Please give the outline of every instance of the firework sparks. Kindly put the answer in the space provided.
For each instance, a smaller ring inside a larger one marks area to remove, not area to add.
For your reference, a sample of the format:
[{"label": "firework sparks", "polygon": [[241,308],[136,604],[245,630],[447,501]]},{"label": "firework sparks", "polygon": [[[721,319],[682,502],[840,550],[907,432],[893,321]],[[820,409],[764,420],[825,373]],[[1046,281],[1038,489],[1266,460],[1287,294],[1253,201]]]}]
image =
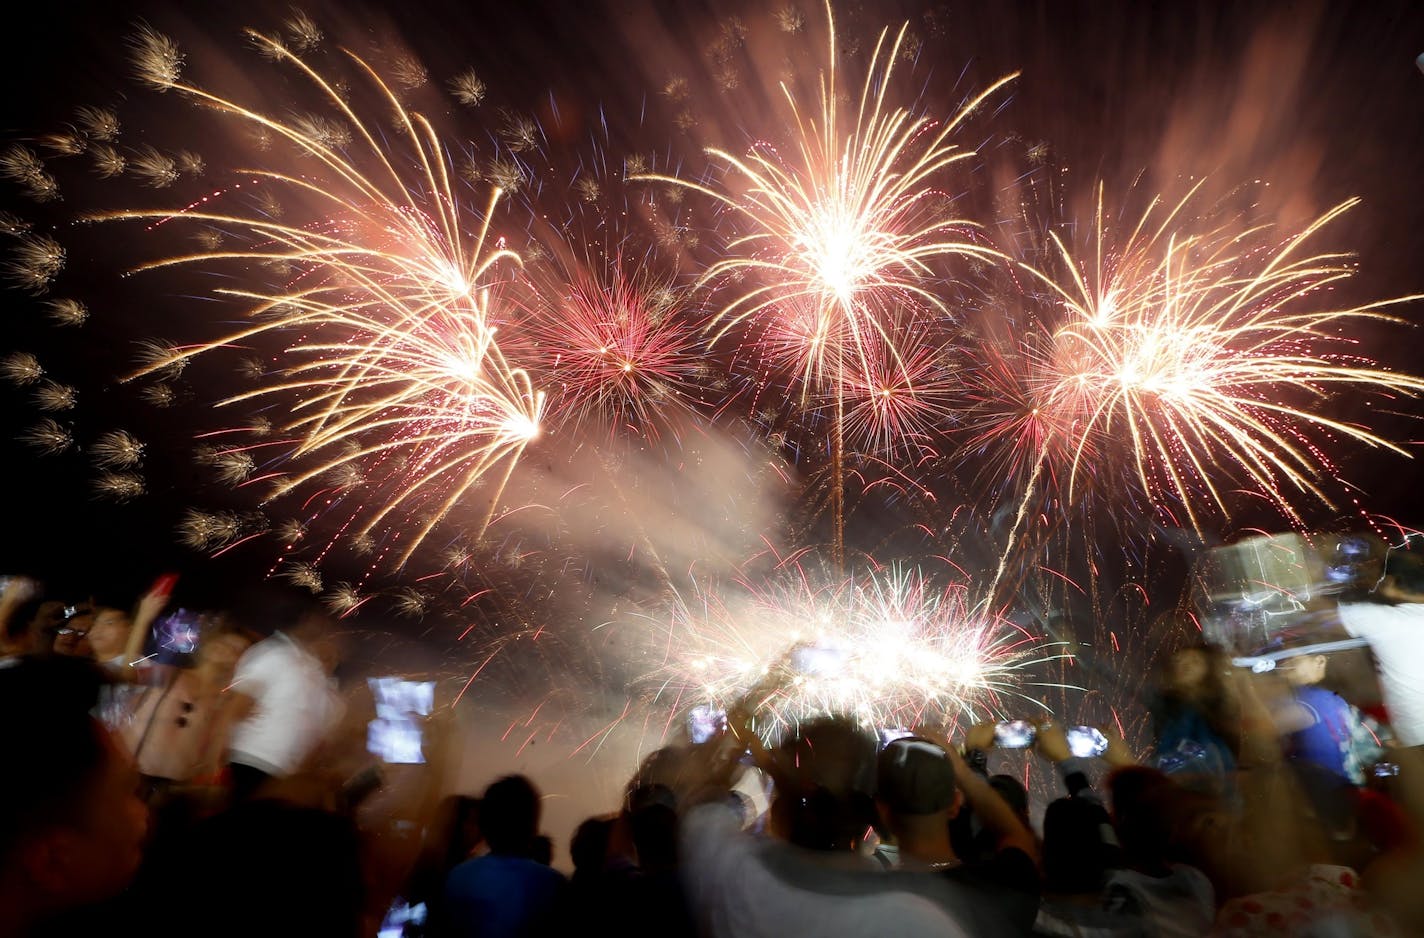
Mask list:
[{"label": "firework sparks", "polygon": [[697,702],[725,707],[762,682],[773,668],[786,667],[790,674],[775,698],[758,702],[767,722],[758,732],[773,733],[817,713],[848,713],[881,727],[913,726],[1001,712],[1006,698],[1019,696],[1027,666],[1055,657],[1042,643],[974,604],[964,583],[937,590],[920,572],[888,570],[818,589],[805,576],[786,587],[755,591],[734,602],[710,589],[698,591],[695,603],[680,603],[670,612],[670,629],[660,637],[662,665],[647,677],[654,696],[678,708]]},{"label": "firework sparks", "polygon": [[43,294],[63,269],[66,258],[66,251],[57,241],[45,235],[27,234],[20,236],[13,250],[13,255],[4,268],[12,282],[22,289],[33,294]]},{"label": "firework sparks", "polygon": [[42,410],[54,412],[59,412],[71,410],[76,406],[78,399],[78,392],[74,387],[47,379],[42,379],[38,384],[34,393],[35,404]]},{"label": "firework sparks", "polygon": [[84,324],[89,316],[89,311],[86,305],[80,301],[68,298],[47,300],[45,306],[51,319],[60,326],[79,326]]},{"label": "firework sparks", "polygon": [[179,542],[198,551],[211,551],[231,545],[248,534],[248,526],[240,515],[229,512],[207,512],[189,508],[177,529]]},{"label": "firework sparks", "polygon": [[449,84],[450,92],[457,102],[467,107],[477,107],[483,100],[487,92],[487,87],[484,81],[480,79],[474,70],[468,70],[454,77]]},{"label": "firework sparks", "polygon": [[31,353],[23,352],[15,352],[0,361],[0,373],[9,381],[18,386],[28,386],[39,382],[44,376],[44,370],[38,358]]},{"label": "firework sparks", "polygon": [[545,308],[535,331],[547,372],[559,388],[559,413],[572,422],[605,421],[610,425],[655,435],[658,411],[670,406],[676,408],[693,388],[696,363],[691,332],[682,314],[682,301],[670,285],[618,256],[602,271],[574,260],[562,266],[574,268],[540,291]]},{"label": "firework sparks", "polygon": [[[284,189],[325,206],[314,221],[288,223],[268,212],[122,212],[104,216],[106,220],[185,221],[244,237],[239,245],[154,261],[141,269],[257,262],[268,266],[281,287],[221,290],[221,295],[246,305],[256,325],[206,345],[150,350],[140,374],[167,374],[195,356],[269,336],[285,343],[285,367],[263,370],[260,387],[222,402],[228,405],[275,398],[294,399],[291,419],[281,432],[298,440],[289,473],[277,484],[274,499],[352,464],[381,486],[385,501],[371,500],[353,534],[370,533],[396,512],[424,517],[404,538],[400,565],[481,476],[502,465],[505,478],[519,453],[538,434],[545,401],[525,371],[508,363],[494,338],[498,327],[491,281],[499,264],[519,259],[502,245],[487,250],[489,218],[500,192],[496,190],[483,214],[472,211],[456,196],[446,148],[427,119],[403,108],[375,70],[353,54],[349,59],[369,80],[371,88],[402,125],[400,154],[391,151],[332,84],[275,40],[252,32],[253,41],[301,72],[340,114],[340,120],[311,114],[285,122],[181,81],[182,52],[165,37],[145,29],[135,40],[136,62],[145,83],[177,92],[261,130],[320,168],[322,177],[264,169],[246,171],[274,191]],[[249,476],[251,459],[245,465],[225,474],[234,483]],[[357,167],[358,154],[377,171],[369,173]]]},{"label": "firework sparks", "polygon": [[58,455],[68,450],[73,444],[73,437],[69,430],[51,418],[45,418],[22,434],[21,439],[44,455]]},{"label": "firework sparks", "polygon": [[121,503],[133,500],[143,495],[146,490],[142,477],[132,473],[104,472],[96,476],[93,482],[94,493],[97,497]]},{"label": "firework sparks", "polygon": [[132,469],[141,463],[145,445],[126,430],[116,429],[100,435],[88,449],[96,466],[105,469]]},{"label": "firework sparks", "polygon": [[1095,455],[1126,441],[1132,473],[1157,507],[1180,506],[1193,526],[1199,527],[1205,507],[1229,515],[1224,479],[1259,493],[1293,521],[1300,521],[1292,500],[1300,494],[1332,504],[1320,480],[1336,475],[1322,444],[1335,437],[1403,453],[1402,449],[1361,426],[1330,418],[1317,403],[1337,388],[1395,396],[1424,392],[1424,379],[1379,368],[1353,351],[1348,329],[1391,319],[1381,310],[1419,297],[1404,297],[1348,308],[1309,309],[1310,299],[1355,272],[1343,254],[1308,254],[1308,241],[1357,202],[1344,202],[1277,243],[1266,226],[1245,229],[1204,219],[1197,234],[1185,212],[1200,184],[1158,218],[1150,207],[1123,245],[1106,244],[1100,195],[1092,265],[1085,265],[1060,237],[1051,236],[1063,277],[1033,270],[1060,306],[1062,320],[1035,356],[1034,421],[1008,421],[1006,435],[1035,437],[1041,460],[1055,453],[1063,457],[1069,497],[1094,469]]},{"label": "firework sparks", "polygon": [[[818,113],[812,118],[784,84],[795,141],[788,155],[761,144],[743,158],[715,148],[706,152],[727,167],[739,191],[729,193],[675,177],[652,175],[637,177],[688,187],[719,201],[747,228],[702,276],[702,284],[754,282],[724,306],[709,326],[715,343],[747,320],[760,319],[773,334],[773,344],[790,350],[804,386],[843,382],[845,373],[858,370],[865,384],[873,384],[871,341],[885,342],[894,361],[901,360],[890,323],[914,308],[942,310],[942,300],[923,284],[934,276],[929,261],[947,255],[997,257],[997,252],[964,237],[975,224],[951,217],[935,180],[947,167],[975,155],[951,142],[951,135],[971,112],[1016,76],[1001,78],[943,122],[890,104],[885,98],[905,29],[892,40],[882,31],[849,127],[843,118],[835,30],[832,22],[828,71],[821,80]],[[791,332],[778,343],[775,337],[790,311]]]},{"label": "firework sparks", "polygon": [[58,185],[53,176],[46,171],[43,163],[33,151],[23,145],[15,144],[8,148],[0,157],[0,176],[14,182],[23,187],[30,198],[41,202],[53,200],[58,197]]},{"label": "firework sparks", "polygon": [[118,117],[112,110],[91,106],[81,106],[75,110],[75,120],[80,132],[93,141],[111,142],[119,137],[120,123]]}]

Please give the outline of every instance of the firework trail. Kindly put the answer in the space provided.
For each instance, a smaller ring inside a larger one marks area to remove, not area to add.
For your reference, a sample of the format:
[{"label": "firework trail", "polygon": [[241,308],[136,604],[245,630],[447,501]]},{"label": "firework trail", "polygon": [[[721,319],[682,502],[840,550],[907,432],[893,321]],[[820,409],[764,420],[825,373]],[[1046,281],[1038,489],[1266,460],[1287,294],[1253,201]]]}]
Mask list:
[{"label": "firework trail", "polygon": [[[233,191],[182,211],[124,211],[98,216],[99,221],[142,221],[151,226],[185,224],[224,235],[218,244],[144,264],[140,271],[183,267],[214,271],[260,265],[283,275],[276,286],[219,288],[216,294],[244,305],[256,324],[204,344],[158,351],[132,376],[171,375],[187,361],[221,348],[276,343],[280,352],[256,389],[222,400],[223,405],[287,406],[289,417],[277,432],[292,448],[281,456],[227,453],[221,468],[229,482],[244,483],[264,457],[284,470],[269,498],[277,498],[355,466],[372,482],[350,525],[353,536],[373,536],[380,530],[403,540],[394,561],[402,566],[441,520],[486,476],[507,478],[521,450],[539,433],[545,402],[526,371],[507,361],[498,343],[500,269],[519,258],[489,236],[489,219],[501,192],[495,190],[481,213],[459,199],[445,146],[426,117],[405,109],[378,73],[360,57],[346,53],[400,126],[395,144],[367,125],[337,87],[300,59],[282,39],[248,33],[260,50],[301,73],[341,117],[277,118],[182,80],[183,54],[173,41],[146,29],[133,39],[135,64],[143,81],[157,90],[176,92],[288,145],[300,170],[247,169],[236,175],[318,206],[312,222],[286,223],[260,197],[252,211],[221,208]],[[300,23],[290,26],[295,40],[310,32]],[[497,489],[482,523],[487,524],[498,499]]]},{"label": "firework trail", "polygon": [[736,295],[714,316],[708,328],[714,344],[746,322],[759,321],[767,333],[763,348],[785,359],[798,375],[804,397],[811,389],[829,389],[835,401],[833,429],[833,507],[837,563],[843,550],[842,462],[844,401],[857,390],[887,386],[875,363],[893,363],[910,397],[914,387],[898,339],[917,311],[945,312],[941,298],[928,287],[935,274],[931,261],[945,256],[996,257],[998,253],[968,237],[974,223],[951,217],[947,199],[934,183],[947,167],[974,156],[949,139],[964,118],[1016,76],[1007,76],[992,84],[944,122],[891,105],[885,98],[907,29],[881,32],[850,120],[843,120],[835,25],[827,6],[831,45],[814,115],[782,84],[795,141],[787,153],[759,144],[744,158],[714,147],[706,152],[728,169],[729,181],[718,189],[662,174],[639,177],[689,187],[720,202],[745,229],[702,277],[702,284],[729,283]]}]

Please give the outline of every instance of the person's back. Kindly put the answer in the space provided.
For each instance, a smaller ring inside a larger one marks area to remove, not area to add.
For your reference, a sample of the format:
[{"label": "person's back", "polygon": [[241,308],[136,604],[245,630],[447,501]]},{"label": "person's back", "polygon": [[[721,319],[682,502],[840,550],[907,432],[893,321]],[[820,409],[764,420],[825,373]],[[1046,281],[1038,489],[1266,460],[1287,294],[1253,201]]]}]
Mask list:
[{"label": "person's back", "polygon": [[445,914],[448,934],[502,938],[543,933],[553,928],[552,911],[565,884],[563,876],[553,869],[528,858],[491,853],[465,861],[454,869],[447,880]]},{"label": "person's back", "polygon": [[1110,872],[1104,892],[1105,907],[1118,914],[1139,919],[1143,935],[1171,938],[1204,935],[1210,929],[1215,909],[1215,894],[1210,881],[1198,868],[1171,861],[1173,829],[1177,811],[1178,790],[1171,780],[1159,771],[1144,767],[1118,769],[1109,778],[1113,822],[1122,850],[1126,868]]},{"label": "person's back", "polygon": [[538,792],[523,776],[511,776],[496,781],[486,791],[481,803],[481,826],[491,853],[465,861],[454,868],[445,883],[443,916],[445,933],[452,936],[479,936],[483,938],[511,938],[552,933],[560,927],[565,880],[561,874],[528,856],[537,835],[540,809]]},{"label": "person's back", "polygon": [[907,888],[896,888],[896,878],[882,872],[877,864],[848,851],[834,857],[744,834],[738,813],[728,805],[712,804],[696,808],[683,819],[681,839],[685,888],[703,934],[721,938],[790,938],[803,935],[818,938],[862,938],[869,935],[924,936],[957,936],[967,934],[936,902]]}]

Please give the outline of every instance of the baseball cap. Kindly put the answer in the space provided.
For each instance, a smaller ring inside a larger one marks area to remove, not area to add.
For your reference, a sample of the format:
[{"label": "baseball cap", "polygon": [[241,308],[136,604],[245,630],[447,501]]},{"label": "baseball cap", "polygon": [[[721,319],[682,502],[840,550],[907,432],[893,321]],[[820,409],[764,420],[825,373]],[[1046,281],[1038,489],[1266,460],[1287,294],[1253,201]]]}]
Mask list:
[{"label": "baseball cap", "polygon": [[878,764],[878,796],[894,813],[908,815],[929,815],[945,810],[953,804],[956,788],[954,771],[943,748],[930,740],[912,736],[893,740],[880,752]]}]

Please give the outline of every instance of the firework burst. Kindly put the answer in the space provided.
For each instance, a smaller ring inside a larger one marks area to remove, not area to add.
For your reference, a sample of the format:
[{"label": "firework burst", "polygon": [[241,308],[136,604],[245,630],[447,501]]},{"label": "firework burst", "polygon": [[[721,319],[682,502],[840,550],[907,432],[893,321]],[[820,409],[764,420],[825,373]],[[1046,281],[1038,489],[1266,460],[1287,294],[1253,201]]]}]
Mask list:
[{"label": "firework burst", "polygon": [[10,259],[4,266],[5,272],[17,286],[33,294],[43,294],[65,266],[66,251],[57,241],[45,235],[26,234],[20,236]]},{"label": "firework burst", "polygon": [[592,264],[575,261],[553,266],[565,268],[540,290],[541,313],[535,332],[545,371],[557,389],[561,418],[579,424],[592,422],[656,436],[659,413],[681,408],[694,387],[694,337],[679,294],[666,282],[649,273],[647,264],[637,264],[618,255],[601,271]]},{"label": "firework burst", "polygon": [[68,298],[47,300],[44,304],[52,321],[61,326],[81,326],[89,319],[89,311],[87,306],[80,301]]},{"label": "firework burst", "polygon": [[847,713],[880,727],[927,725],[967,718],[977,721],[1004,710],[1007,699],[1021,697],[1029,667],[1058,656],[1035,637],[990,614],[973,601],[965,583],[938,588],[917,571],[886,570],[820,587],[804,573],[787,584],[754,590],[744,587],[736,598],[700,588],[691,601],[676,602],[650,641],[659,647],[649,653],[660,664],[642,681],[655,701],[679,710],[697,703],[725,707],[765,681],[774,668],[788,671],[774,698],[757,702],[766,721],[758,731],[770,735],[817,713]]},{"label": "firework burst", "polygon": [[[478,480],[497,467],[505,479],[520,451],[538,434],[545,401],[525,371],[508,363],[495,340],[499,311],[495,292],[499,271],[519,258],[499,244],[489,250],[488,226],[498,189],[482,213],[473,211],[456,194],[446,148],[427,118],[404,109],[376,71],[354,54],[347,57],[403,128],[394,145],[367,126],[340,90],[275,39],[251,32],[253,42],[306,77],[339,117],[313,114],[283,121],[182,81],[182,53],[165,37],[146,29],[133,40],[140,77],[150,86],[171,90],[261,131],[273,141],[304,161],[300,174],[274,169],[243,170],[271,192],[287,191],[298,201],[320,205],[309,220],[288,222],[270,212],[222,211],[220,206],[178,212],[119,212],[100,217],[106,221],[183,222],[221,230],[240,244],[150,262],[141,269],[264,264],[280,282],[276,288],[220,289],[221,296],[244,305],[255,325],[211,343],[153,353],[137,375],[166,374],[198,355],[264,340],[282,344],[282,366],[262,370],[260,386],[223,404],[290,401],[291,418],[279,432],[294,443],[274,499],[354,464],[381,492],[350,508],[360,517],[349,534],[370,534],[389,519],[419,515],[424,520],[398,534],[405,543],[396,560],[401,565]],[[493,516],[493,499],[481,524]]]},{"label": "firework burst", "polygon": [[760,320],[771,335],[770,347],[787,350],[804,386],[843,383],[847,374],[857,372],[865,385],[874,385],[872,341],[884,342],[893,362],[901,360],[893,324],[913,309],[943,310],[942,301],[927,285],[936,275],[929,262],[948,255],[998,257],[996,252],[968,237],[975,224],[949,215],[948,200],[935,183],[947,167],[974,156],[949,139],[967,116],[1016,76],[1001,78],[963,106],[950,120],[940,120],[891,105],[886,96],[905,29],[891,39],[888,30],[881,34],[850,120],[843,119],[835,28],[832,21],[829,63],[820,83],[818,112],[811,117],[787,86],[782,86],[795,139],[786,152],[759,144],[744,158],[716,148],[706,152],[728,169],[728,185],[716,189],[675,177],[648,175],[637,177],[685,186],[717,200],[746,228],[702,277],[702,284],[731,283],[735,294],[708,326],[716,342],[748,320]]},{"label": "firework burst", "polygon": [[1174,205],[1156,200],[1121,245],[1107,241],[1101,195],[1089,263],[1053,233],[1058,275],[1032,270],[1058,306],[1059,321],[1033,355],[1032,421],[1009,419],[1001,429],[1007,437],[1036,446],[1035,459],[1060,458],[1069,500],[1096,468],[1099,454],[1126,449],[1131,473],[1156,507],[1199,528],[1206,510],[1229,516],[1228,483],[1263,497],[1294,523],[1301,523],[1294,501],[1301,495],[1331,505],[1323,480],[1337,476],[1324,445],[1334,438],[1405,452],[1368,429],[1329,417],[1320,403],[1336,390],[1409,397],[1424,391],[1424,379],[1380,368],[1355,351],[1360,326],[1394,320],[1380,311],[1420,297],[1405,297],[1347,308],[1312,305],[1355,271],[1344,254],[1309,252],[1309,241],[1357,202],[1345,201],[1281,240],[1266,226],[1251,227],[1186,216],[1199,185]]}]

